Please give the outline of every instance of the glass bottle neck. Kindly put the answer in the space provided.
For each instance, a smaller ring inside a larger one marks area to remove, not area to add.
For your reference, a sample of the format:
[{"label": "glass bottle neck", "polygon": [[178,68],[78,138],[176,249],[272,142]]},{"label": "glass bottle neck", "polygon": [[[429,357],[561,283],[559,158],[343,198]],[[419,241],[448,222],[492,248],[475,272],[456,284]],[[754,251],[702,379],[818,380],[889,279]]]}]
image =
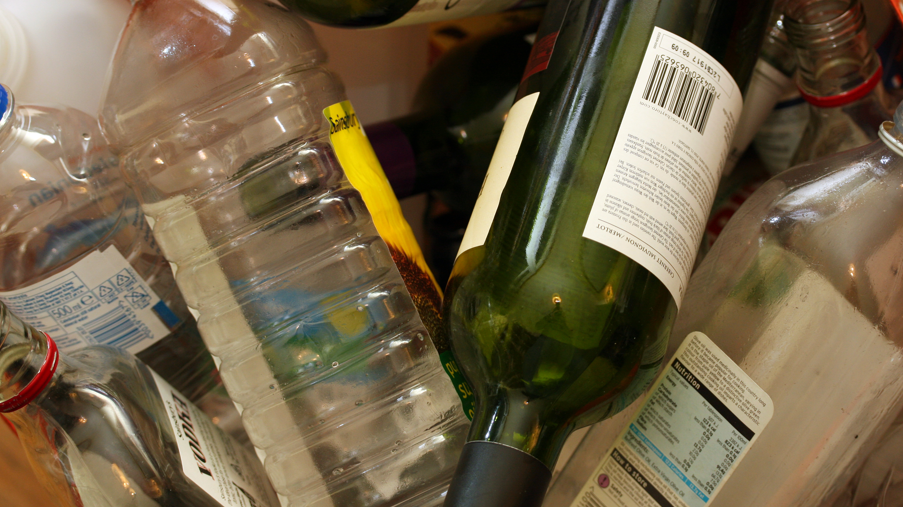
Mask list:
[{"label": "glass bottle neck", "polygon": [[49,384],[59,364],[59,354],[55,343],[47,336],[12,315],[6,306],[0,303],[0,412],[10,412],[20,409],[37,398]]},{"label": "glass bottle neck", "polygon": [[798,65],[797,84],[804,98],[818,107],[837,107],[863,98],[879,86],[881,66],[877,55],[868,42],[863,8],[859,0],[793,0],[786,6],[784,26],[789,39],[795,48]]},{"label": "glass bottle neck", "polygon": [[551,425],[542,419],[547,408],[548,400],[529,400],[514,389],[501,389],[493,395],[482,396],[484,401],[473,419],[468,441],[488,441],[505,445],[519,450],[537,458],[552,471],[563,446],[573,427],[566,425]]}]

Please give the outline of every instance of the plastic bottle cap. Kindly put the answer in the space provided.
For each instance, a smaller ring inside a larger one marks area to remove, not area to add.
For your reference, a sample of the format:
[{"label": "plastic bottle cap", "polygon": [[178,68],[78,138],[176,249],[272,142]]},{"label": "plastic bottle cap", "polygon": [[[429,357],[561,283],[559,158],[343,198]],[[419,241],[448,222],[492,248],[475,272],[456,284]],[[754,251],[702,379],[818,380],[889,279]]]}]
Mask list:
[{"label": "plastic bottle cap", "polygon": [[0,7],[0,82],[15,90],[19,88],[24,78],[28,62],[28,48],[26,36],[16,17],[6,10]]},{"label": "plastic bottle cap", "polygon": [[44,362],[35,376],[19,393],[7,400],[0,402],[0,412],[13,412],[23,407],[35,399],[44,390],[51,380],[59,362],[59,353],[55,342],[44,332],[47,342],[47,353]]}]

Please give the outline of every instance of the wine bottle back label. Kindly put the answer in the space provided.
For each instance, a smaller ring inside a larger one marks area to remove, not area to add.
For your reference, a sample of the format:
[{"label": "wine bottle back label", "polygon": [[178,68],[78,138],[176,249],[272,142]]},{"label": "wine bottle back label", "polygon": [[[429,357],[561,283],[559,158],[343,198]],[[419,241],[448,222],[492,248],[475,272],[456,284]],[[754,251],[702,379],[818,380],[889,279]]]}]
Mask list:
[{"label": "wine bottle back label", "polygon": [[773,404],[767,393],[760,387],[703,333],[693,332],[685,339],[669,365],[659,376],[645,402],[611,448],[603,456],[600,463],[570,507],[703,507],[709,504],[773,416]]},{"label": "wine bottle back label", "polygon": [[34,284],[8,292],[0,292],[0,300],[25,322],[52,335],[62,352],[71,352],[92,344],[111,345],[137,354],[170,333],[167,325],[174,326],[180,321],[114,246],[103,251],[95,250],[65,270]]},{"label": "wine bottle back label", "polygon": [[187,477],[221,505],[227,507],[258,507],[277,506],[278,502],[257,458],[213,423],[208,417],[157,374],[150,370],[166,410],[167,419],[176,438],[183,471]]},{"label": "wine bottle back label", "polygon": [[501,195],[512,169],[529,121],[539,97],[539,91],[522,98],[511,107],[492,158],[480,192],[456,257],[470,249],[484,244],[499,205]]},{"label": "wine bottle back label", "polygon": [[663,281],[679,307],[683,296],[727,155],[736,123],[742,109],[742,97],[738,86],[725,68],[702,50],[679,36],[656,27],[649,43],[582,236],[624,253]]}]

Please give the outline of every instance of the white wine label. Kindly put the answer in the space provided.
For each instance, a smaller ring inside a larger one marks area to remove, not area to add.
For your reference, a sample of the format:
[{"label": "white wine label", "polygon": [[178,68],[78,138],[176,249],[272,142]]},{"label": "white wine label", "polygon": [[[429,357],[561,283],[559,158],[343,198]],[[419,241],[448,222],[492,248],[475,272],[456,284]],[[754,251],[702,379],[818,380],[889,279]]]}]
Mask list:
[{"label": "white wine label", "polygon": [[274,493],[264,474],[259,459],[219,428],[200,410],[154,372],[150,370],[166,409],[166,415],[177,441],[183,471],[187,477],[207,493],[223,507],[263,507],[279,505]]},{"label": "white wine label", "polygon": [[528,124],[539,97],[539,91],[522,98],[511,107],[492,158],[480,192],[456,257],[469,249],[484,245],[500,202],[501,195],[508,180]]},{"label": "white wine label", "polygon": [[736,123],[742,109],[742,97],[737,84],[723,66],[695,45],[676,35],[656,27],[653,32],[583,233],[584,237],[599,242],[628,256],[659,278],[680,306],[726,158]]},{"label": "white wine label", "polygon": [[52,335],[62,352],[74,351],[92,344],[111,345],[137,354],[170,333],[169,328],[178,324],[179,319],[138,274],[117,249],[111,246],[102,252],[95,250],[64,271],[24,288],[0,293],[0,300],[25,322]]},{"label": "white wine label", "polygon": [[773,405],[770,397],[741,369],[703,333],[693,332],[685,339],[669,365],[658,378],[645,402],[611,448],[601,458],[600,463],[570,507],[703,507],[709,504],[772,418]]},{"label": "white wine label", "polygon": [[426,23],[487,14],[500,11],[517,5],[522,0],[420,0],[407,13],[397,20],[387,25],[389,27]]}]

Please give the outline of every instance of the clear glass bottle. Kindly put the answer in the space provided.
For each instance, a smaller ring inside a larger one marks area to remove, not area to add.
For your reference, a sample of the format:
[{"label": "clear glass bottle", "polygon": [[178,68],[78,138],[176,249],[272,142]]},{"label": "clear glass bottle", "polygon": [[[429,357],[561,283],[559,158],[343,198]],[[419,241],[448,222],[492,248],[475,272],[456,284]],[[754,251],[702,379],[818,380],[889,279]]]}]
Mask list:
[{"label": "clear glass bottle", "polygon": [[877,138],[875,133],[878,126],[892,117],[893,108],[883,84],[880,60],[868,40],[864,10],[859,0],[790,0],[785,8],[784,25],[788,38],[795,48],[798,62],[797,84],[802,96],[809,104],[809,121],[791,162],[791,166],[869,143]]},{"label": "clear glass bottle", "polygon": [[118,168],[118,158],[111,153],[95,118],[73,108],[29,105],[18,106],[11,91],[0,84],[0,285],[0,299],[29,323],[55,334],[62,351],[69,352],[94,343],[116,346],[134,353],[237,437],[246,441],[237,413],[224,389],[212,358],[205,347],[165,259],[153,239],[133,191],[126,184]]},{"label": "clear glass bottle", "polygon": [[266,478],[261,464],[254,454],[215,426],[203,413],[136,358],[120,350],[104,346],[90,346],[68,355],[60,353],[52,338],[19,320],[0,302],[0,410],[12,422],[38,478],[59,505],[102,507],[132,506],[137,507],[246,507],[276,507],[279,503]]},{"label": "clear glass bottle", "polygon": [[[605,481],[606,462],[614,449],[627,454],[643,451],[623,433],[638,434],[663,454],[648,461],[663,470],[664,457],[679,464],[695,442],[701,442],[699,463],[729,465],[710,472],[722,478],[720,494],[707,505],[739,507],[831,505],[903,409],[903,322],[899,310],[903,297],[903,122],[903,108],[898,108],[894,121],[880,126],[878,142],[788,169],[767,182],[744,203],[691,279],[686,297],[672,332],[663,379],[675,378],[675,352],[682,344],[705,335],[716,346],[709,355],[726,367],[688,369],[703,386],[719,392],[719,400],[735,408],[733,422],[715,421],[714,432],[730,430],[738,419],[757,430],[751,439],[730,449],[722,435],[707,438],[699,421],[705,418],[678,399],[671,411],[680,417],[663,414],[662,402],[676,399],[654,386],[642,404],[636,404],[617,426],[600,425],[588,434],[573,468],[569,465],[553,488],[554,505],[579,505],[585,496],[605,496],[604,488],[619,484],[614,478]],[[659,429],[634,430],[642,414],[662,416],[656,428],[665,427],[685,448],[676,452]],[[670,470],[660,473],[638,468],[638,472],[680,484],[679,474]],[[758,424],[749,423],[759,406],[773,409],[772,417],[756,416]],[[716,380],[728,377],[717,371],[734,371],[743,384]],[[746,393],[765,393],[751,400]]]},{"label": "clear glass bottle", "polygon": [[340,505],[344,507],[379,505],[433,505],[441,501],[461,449],[468,421],[454,386],[442,368],[459,375],[438,327],[440,294],[339,80],[322,66],[325,56],[307,23],[272,3],[255,1],[157,0],[136,2],[112,62],[101,116],[105,133],[119,151],[124,171],[136,189],[144,211],[154,222],[153,234],[176,270],[176,279],[189,306],[198,312],[198,327],[211,352],[222,360],[220,372],[232,398],[243,407],[242,421],[254,445],[266,452],[266,469],[277,491],[296,505]]}]

